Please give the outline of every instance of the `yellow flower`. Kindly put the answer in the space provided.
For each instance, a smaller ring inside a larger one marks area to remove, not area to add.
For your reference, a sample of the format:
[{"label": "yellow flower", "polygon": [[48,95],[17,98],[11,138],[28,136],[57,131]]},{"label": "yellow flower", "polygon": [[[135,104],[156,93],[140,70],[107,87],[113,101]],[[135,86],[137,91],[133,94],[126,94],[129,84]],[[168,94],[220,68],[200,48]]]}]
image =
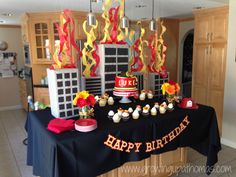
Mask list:
[{"label": "yellow flower", "polygon": [[[79,98],[87,99],[88,95],[89,97],[89,92],[84,90],[78,93],[78,95]],[[77,95],[76,94],[76,96],[77,96]]]},{"label": "yellow flower", "polygon": [[77,100],[80,98],[84,99],[85,101],[89,95],[89,92],[84,90],[82,91],[77,93],[75,98],[73,100],[73,105],[77,105]]},{"label": "yellow flower", "polygon": [[77,101],[79,97],[79,94],[77,93],[75,98],[73,100],[73,105],[77,105]]},{"label": "yellow flower", "polygon": [[165,95],[167,88],[171,85],[168,83],[164,83],[165,84],[162,84],[161,88],[163,96],[164,95]]}]

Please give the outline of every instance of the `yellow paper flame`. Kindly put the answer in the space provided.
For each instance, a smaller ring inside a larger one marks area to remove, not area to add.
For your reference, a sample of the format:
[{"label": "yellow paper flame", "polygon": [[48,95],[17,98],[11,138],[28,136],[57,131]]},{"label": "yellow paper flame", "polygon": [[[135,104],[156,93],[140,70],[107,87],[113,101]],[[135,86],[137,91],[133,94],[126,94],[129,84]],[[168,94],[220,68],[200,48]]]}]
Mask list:
[{"label": "yellow paper flame", "polygon": [[94,45],[93,44],[96,39],[95,32],[95,31],[98,26],[98,21],[96,21],[96,25],[91,27],[90,31],[88,32],[86,28],[87,26],[87,21],[86,19],[83,23],[83,29],[87,37],[87,41],[84,43],[84,47],[82,51],[82,64],[83,64],[85,68],[84,69],[83,74],[85,77],[89,77],[92,75],[90,74],[92,67],[96,64],[96,60],[93,57],[92,53],[95,49]]}]

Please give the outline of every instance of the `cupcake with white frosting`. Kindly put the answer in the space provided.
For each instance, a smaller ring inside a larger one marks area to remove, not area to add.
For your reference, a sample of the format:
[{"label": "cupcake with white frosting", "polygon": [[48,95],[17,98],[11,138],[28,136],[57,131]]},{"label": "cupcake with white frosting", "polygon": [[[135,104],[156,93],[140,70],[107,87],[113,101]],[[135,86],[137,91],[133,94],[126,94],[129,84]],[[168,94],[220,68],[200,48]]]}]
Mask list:
[{"label": "cupcake with white frosting", "polygon": [[140,115],[138,110],[134,110],[134,112],[132,114],[132,118],[134,119],[138,119]]},{"label": "cupcake with white frosting", "polygon": [[151,109],[151,114],[152,116],[156,116],[157,114],[157,110],[155,106]]},{"label": "cupcake with white frosting", "polygon": [[140,105],[138,105],[137,104],[136,109],[139,113],[140,111],[141,113],[142,109]]},{"label": "cupcake with white frosting", "polygon": [[114,114],[113,118],[112,118],[114,123],[119,123],[121,118],[118,114],[117,112],[116,114]]},{"label": "cupcake with white frosting", "polygon": [[157,102],[156,101],[154,105],[156,109],[159,109],[159,103]]},{"label": "cupcake with white frosting", "polygon": [[159,110],[160,114],[165,114],[166,110],[165,106],[164,105],[160,105]]},{"label": "cupcake with white frosting", "polygon": [[114,100],[113,97],[109,97],[108,100],[108,105],[113,105],[114,104]]},{"label": "cupcake with white frosting", "polygon": [[152,99],[154,96],[153,97],[153,93],[150,89],[147,94],[148,99]]},{"label": "cupcake with white frosting", "polygon": [[173,111],[174,110],[174,106],[173,103],[169,103],[167,107],[168,109],[168,111]]},{"label": "cupcake with white frosting", "polygon": [[131,115],[133,112],[133,111],[132,107],[129,107],[128,111]]},{"label": "cupcake with white frosting", "polygon": [[149,115],[149,108],[145,106],[144,108],[143,106],[142,115],[147,116]]},{"label": "cupcake with white frosting", "polygon": [[112,119],[112,118],[114,115],[115,114],[113,110],[110,110],[108,113],[108,118]]},{"label": "cupcake with white frosting", "polygon": [[118,115],[121,117],[124,110],[121,108],[120,107],[117,111]]},{"label": "cupcake with white frosting", "polygon": [[126,121],[130,118],[128,110],[124,110],[122,114],[122,118],[125,122]]}]

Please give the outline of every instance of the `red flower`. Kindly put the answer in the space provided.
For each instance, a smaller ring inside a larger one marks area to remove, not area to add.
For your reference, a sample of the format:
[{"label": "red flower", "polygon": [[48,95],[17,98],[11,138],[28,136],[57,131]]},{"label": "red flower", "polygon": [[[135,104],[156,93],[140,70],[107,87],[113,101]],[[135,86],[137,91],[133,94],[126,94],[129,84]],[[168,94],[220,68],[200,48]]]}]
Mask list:
[{"label": "red flower", "polygon": [[76,105],[81,108],[84,106],[88,105],[87,104],[86,100],[82,98],[78,98],[77,103]]},{"label": "red flower", "polygon": [[90,106],[94,106],[95,102],[95,100],[94,96],[90,94],[87,98],[87,105]]},{"label": "red flower", "polygon": [[171,85],[175,85],[177,83],[171,80],[169,80],[169,84]]}]

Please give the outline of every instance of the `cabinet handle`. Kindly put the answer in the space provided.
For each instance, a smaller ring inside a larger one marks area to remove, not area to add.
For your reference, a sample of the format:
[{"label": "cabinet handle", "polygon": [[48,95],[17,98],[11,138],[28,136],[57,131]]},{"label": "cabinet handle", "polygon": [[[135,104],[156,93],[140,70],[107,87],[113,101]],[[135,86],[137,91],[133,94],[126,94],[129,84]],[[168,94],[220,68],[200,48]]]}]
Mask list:
[{"label": "cabinet handle", "polygon": [[210,45],[209,49],[209,53],[211,56],[212,52],[212,47]]},{"label": "cabinet handle", "polygon": [[208,55],[208,48],[206,48],[205,51],[206,55]]},{"label": "cabinet handle", "polygon": [[211,32],[210,41],[212,41],[213,36],[213,32],[212,34]]},{"label": "cabinet handle", "polygon": [[209,41],[209,33],[207,33],[207,41]]}]

